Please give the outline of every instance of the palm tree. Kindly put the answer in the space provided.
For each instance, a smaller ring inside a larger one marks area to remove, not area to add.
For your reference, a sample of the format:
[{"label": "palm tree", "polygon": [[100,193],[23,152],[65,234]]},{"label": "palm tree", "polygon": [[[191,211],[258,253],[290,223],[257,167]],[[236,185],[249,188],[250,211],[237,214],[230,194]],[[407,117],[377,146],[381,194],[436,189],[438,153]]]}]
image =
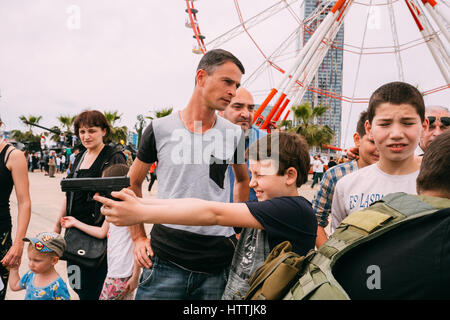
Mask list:
[{"label": "palm tree", "polygon": [[[62,133],[64,133],[66,141],[69,141],[70,144],[71,139],[74,134],[72,130],[73,124],[76,117],[76,114],[75,116],[67,115],[61,115],[57,117],[57,119],[62,127],[64,129],[62,130],[55,126],[51,128],[56,131],[58,131],[58,130]],[[59,134],[53,134],[51,138],[51,140],[52,140],[59,143],[61,140],[59,139],[61,139]]]},{"label": "palm tree", "polygon": [[155,118],[161,118],[171,114],[173,110],[173,107],[168,108],[158,109],[154,111],[149,111],[154,114],[153,118],[152,116],[148,116],[145,118],[153,120]]},{"label": "palm tree", "polygon": [[120,121],[122,114],[118,114],[118,111],[105,111],[104,114],[111,128],[111,131],[109,136],[109,140],[114,142],[117,143],[122,143],[120,142],[126,143],[127,140],[128,128],[125,126],[118,127],[114,126],[117,121]]},{"label": "palm tree", "polygon": [[283,130],[288,130],[292,129],[293,125],[292,124],[292,120],[282,120],[279,125],[279,128]]},{"label": "palm tree", "polygon": [[11,137],[18,142],[24,143],[26,150],[34,151],[38,151],[40,148],[40,139],[41,139],[40,135],[34,135],[31,130],[24,132],[23,132],[19,130],[12,130],[11,133]]},{"label": "palm tree", "polygon": [[30,132],[32,132],[33,123],[34,124],[38,124],[42,118],[42,116],[38,116],[30,115],[27,117],[26,117],[23,115],[18,118],[27,126],[28,126]]},{"label": "palm tree", "polygon": [[111,127],[113,127],[116,121],[120,120],[120,119],[122,115],[121,113],[119,116],[118,111],[105,111],[104,114],[107,120]]},{"label": "palm tree", "polygon": [[295,132],[305,137],[306,140],[310,146],[317,146],[319,147],[323,144],[330,144],[334,136],[334,132],[329,126],[325,125],[320,125],[316,124],[316,119],[321,116],[327,111],[328,107],[322,105],[312,108],[309,102],[304,102],[306,103],[291,107],[295,118],[298,122],[298,125],[290,130]]},{"label": "palm tree", "polygon": [[161,118],[171,114],[173,110],[173,107],[169,107],[171,108],[166,108],[154,110],[155,111],[149,111],[154,115],[145,117],[141,114],[137,116],[137,121],[139,121],[135,124],[135,128],[138,136],[137,139],[137,147],[141,146],[140,145],[143,129],[145,128],[146,124],[146,123],[145,119],[149,119],[152,120],[155,118]]},{"label": "palm tree", "polygon": [[63,128],[65,132],[67,132],[72,133],[72,129],[71,131],[76,116],[65,115],[61,115],[57,117],[58,122],[59,121]]},{"label": "palm tree", "polygon": [[141,114],[140,113],[137,117],[137,122],[134,127],[135,127],[137,134],[137,146],[135,147],[139,148],[143,131],[146,125],[146,122],[143,115]]}]

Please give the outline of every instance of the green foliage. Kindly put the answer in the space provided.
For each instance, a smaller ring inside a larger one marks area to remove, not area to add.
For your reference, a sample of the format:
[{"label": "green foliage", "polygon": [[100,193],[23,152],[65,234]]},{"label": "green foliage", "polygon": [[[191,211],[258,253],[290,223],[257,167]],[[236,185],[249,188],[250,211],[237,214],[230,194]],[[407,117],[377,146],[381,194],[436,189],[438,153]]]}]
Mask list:
[{"label": "green foliage", "polygon": [[333,139],[335,133],[329,126],[325,125],[319,125],[314,123],[316,119],[324,114],[328,110],[328,106],[318,106],[314,108],[307,102],[297,106],[293,106],[291,110],[293,111],[294,117],[298,120],[299,125],[293,128],[287,130],[293,131],[305,137],[306,141],[307,141],[309,146],[320,146],[323,144],[330,144]]},{"label": "green foliage", "polygon": [[72,129],[74,121],[76,117],[76,116],[65,115],[61,115],[57,117],[57,119],[60,123],[62,126],[64,130],[60,130],[64,132],[73,134]]},{"label": "green foliage", "polygon": [[137,117],[137,122],[134,127],[135,127],[137,134],[137,139],[138,143],[137,148],[139,148],[143,131],[146,125],[146,122],[144,116],[141,114],[140,113]]},{"label": "green foliage", "polygon": [[34,135],[31,130],[23,132],[19,130],[12,130],[11,133],[11,137],[18,142],[24,143],[26,151],[27,150],[34,151],[38,151],[40,148],[40,135]]},{"label": "green foliage", "polygon": [[171,114],[173,110],[173,107],[168,108],[158,109],[154,111],[150,111],[153,113],[153,116],[148,116],[145,118],[153,120],[155,118],[161,118]]},{"label": "green foliage", "polygon": [[279,127],[283,130],[288,130],[292,129],[293,125],[292,124],[292,120],[282,120],[279,125]]},{"label": "green foliage", "polygon": [[[28,128],[31,133],[32,131],[33,125],[31,124],[38,124],[42,118],[42,116],[38,116],[30,115],[27,117],[23,115],[22,114],[19,118]],[[26,121],[30,124],[26,124],[25,122]]]},{"label": "green foliage", "polygon": [[128,128],[125,126],[115,126],[115,122],[120,121],[122,114],[119,114],[118,111],[105,111],[104,114],[111,128],[111,131],[107,139],[115,143],[121,143],[121,139],[122,140],[126,143],[127,139]]}]

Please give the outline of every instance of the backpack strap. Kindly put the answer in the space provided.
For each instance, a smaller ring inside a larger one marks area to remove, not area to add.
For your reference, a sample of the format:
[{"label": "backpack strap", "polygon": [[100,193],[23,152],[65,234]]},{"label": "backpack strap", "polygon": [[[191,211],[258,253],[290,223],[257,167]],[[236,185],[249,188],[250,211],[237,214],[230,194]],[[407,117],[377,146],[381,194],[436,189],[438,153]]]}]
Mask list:
[{"label": "backpack strap", "polygon": [[117,155],[121,155],[121,158],[122,156],[125,164],[126,162],[126,158],[122,150],[120,150],[116,147],[105,146],[105,148],[109,148],[105,151],[107,151],[104,157],[107,160],[103,162],[100,168],[100,173],[102,173],[104,169],[110,165],[111,165],[111,160]]},{"label": "backpack strap", "polygon": [[352,213],[344,219],[334,233],[325,244],[321,246],[312,259],[305,272],[290,290],[284,299],[350,299],[348,295],[333,276],[332,271],[334,265],[340,258],[353,249],[364,243],[376,238],[389,231],[394,229],[408,221],[434,213],[439,210],[441,210],[424,201],[418,196],[410,195],[402,192],[390,194],[363,210]]},{"label": "backpack strap", "polygon": [[429,213],[430,210],[434,212],[436,208],[425,202],[420,199],[416,196],[400,192],[398,193],[394,193],[386,195],[381,201],[391,208],[399,212],[408,217],[415,215],[419,213]]},{"label": "backpack strap", "polygon": [[[77,172],[83,160],[86,153],[87,152],[84,152],[79,154],[74,162],[74,169],[75,170],[71,171],[72,178],[76,178],[76,177],[78,173]],[[67,216],[71,216],[72,207],[73,203],[74,192],[72,190],[68,196],[68,203],[66,209],[66,214]],[[78,163],[77,161],[78,159]]]}]

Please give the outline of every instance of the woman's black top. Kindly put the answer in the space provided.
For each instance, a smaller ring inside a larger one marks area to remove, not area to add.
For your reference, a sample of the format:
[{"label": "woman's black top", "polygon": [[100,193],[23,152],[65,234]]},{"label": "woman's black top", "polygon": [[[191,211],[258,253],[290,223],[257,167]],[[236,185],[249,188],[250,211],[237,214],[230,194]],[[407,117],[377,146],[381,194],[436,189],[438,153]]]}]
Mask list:
[{"label": "woman's black top", "polygon": [[[72,208],[69,212],[70,198],[71,191],[66,193],[67,205],[67,215],[70,215],[76,218],[80,221],[89,225],[101,226],[103,222],[103,217],[100,213],[101,204],[92,199],[92,194],[85,192],[73,192]],[[106,144],[105,146],[99,154],[94,162],[89,169],[79,169],[75,178],[101,177],[104,169],[110,165],[121,163],[126,164],[126,158],[122,151],[116,149]],[[79,163],[83,157],[83,156],[86,151],[82,153],[80,152],[77,156],[74,163],[73,168],[77,168]],[[75,172],[72,171],[66,178],[73,178]]]},{"label": "woman's black top", "polygon": [[10,209],[9,202],[10,197],[14,184],[11,171],[6,167],[6,163],[13,149],[14,148],[10,149],[11,145],[9,144],[5,146],[0,154],[0,232],[10,230],[12,226],[11,221]]}]

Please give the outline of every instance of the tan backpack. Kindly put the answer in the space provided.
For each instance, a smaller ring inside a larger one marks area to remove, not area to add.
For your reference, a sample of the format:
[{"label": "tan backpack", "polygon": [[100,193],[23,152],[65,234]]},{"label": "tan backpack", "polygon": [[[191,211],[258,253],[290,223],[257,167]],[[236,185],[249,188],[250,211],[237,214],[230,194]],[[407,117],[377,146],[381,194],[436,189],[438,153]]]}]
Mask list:
[{"label": "tan backpack", "polygon": [[292,246],[289,241],[285,241],[273,248],[262,266],[257,269],[252,275],[249,280],[250,288],[243,300],[277,300],[282,298],[287,292],[291,286],[298,278],[303,265],[308,259],[309,255],[305,256],[300,256],[291,250]]}]

